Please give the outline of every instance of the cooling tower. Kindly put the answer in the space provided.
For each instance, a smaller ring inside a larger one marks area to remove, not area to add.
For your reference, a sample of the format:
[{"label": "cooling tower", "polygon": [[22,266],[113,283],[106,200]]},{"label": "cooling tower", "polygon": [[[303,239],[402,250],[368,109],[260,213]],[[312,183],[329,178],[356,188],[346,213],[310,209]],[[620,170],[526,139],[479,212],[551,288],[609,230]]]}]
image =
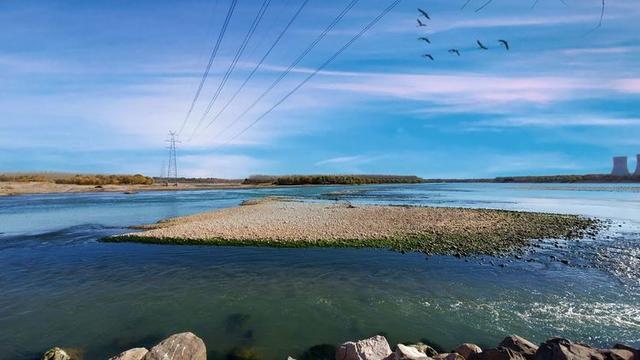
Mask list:
[{"label": "cooling tower", "polygon": [[619,156],[613,158],[613,168],[611,174],[611,175],[620,176],[626,176],[630,175],[627,164],[627,156]]},{"label": "cooling tower", "polygon": [[633,175],[640,176],[640,154],[638,154],[637,157],[636,165],[636,169]]}]

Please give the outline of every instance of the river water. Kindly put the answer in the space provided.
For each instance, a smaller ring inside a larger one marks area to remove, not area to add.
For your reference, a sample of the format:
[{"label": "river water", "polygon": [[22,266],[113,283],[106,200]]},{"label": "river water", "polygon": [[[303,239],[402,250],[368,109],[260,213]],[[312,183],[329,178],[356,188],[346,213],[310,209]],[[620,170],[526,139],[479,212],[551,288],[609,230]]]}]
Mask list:
[{"label": "river water", "polygon": [[[151,346],[169,334],[191,330],[206,341],[210,359],[222,358],[234,347],[250,347],[266,360],[299,355],[313,345],[338,343],[384,333],[392,343],[424,340],[446,351],[464,341],[491,347],[512,332],[538,342],[552,336],[562,336],[599,346],[609,346],[618,341],[640,347],[640,190],[629,185],[421,184],[361,186],[299,187],[265,189],[167,192],[28,195],[0,198],[0,359],[35,359],[52,346],[81,348],[87,359],[106,358],[133,346]],[[101,243],[100,238],[129,231],[127,226],[154,222],[164,218],[237,205],[245,199],[270,195],[292,196],[312,201],[350,201],[354,203],[397,204],[492,208],[580,214],[611,220],[610,227],[593,240],[570,242],[548,240],[519,259],[482,257],[462,259],[369,249],[277,249]]]}]

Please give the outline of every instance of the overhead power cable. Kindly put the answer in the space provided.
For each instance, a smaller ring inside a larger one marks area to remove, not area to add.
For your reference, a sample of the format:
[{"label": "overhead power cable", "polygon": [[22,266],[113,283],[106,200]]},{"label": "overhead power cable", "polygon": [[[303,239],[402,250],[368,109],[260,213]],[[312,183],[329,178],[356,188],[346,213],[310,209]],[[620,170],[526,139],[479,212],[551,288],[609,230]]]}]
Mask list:
[{"label": "overhead power cable", "polygon": [[360,0],[352,0],[329,25],[325,28],[303,52],[291,63],[287,69],[283,71],[275,81],[249,106],[226,127],[216,136],[220,136],[226,132],[231,126],[240,120],[250,111],[269,93],[305,58],[318,44],[346,15],[358,2]]},{"label": "overhead power cable", "polygon": [[309,1],[310,0],[303,0],[300,6],[293,16],[280,33],[267,51],[240,86],[222,108],[205,127],[204,130],[208,129],[226,110],[237,97],[241,92],[247,84],[261,67],[267,58],[278,44],[287,32],[291,26],[299,16]]},{"label": "overhead power cable", "polygon": [[387,14],[395,8],[402,0],[395,0],[348,42],[329,58],[313,72],[310,74],[300,83],[290,91],[270,108],[262,114],[240,132],[235,135],[225,142],[225,144],[234,140],[243,134],[257,123],[263,119],[303,86],[310,80],[338,57],[342,53],[363,35],[374,26]]},{"label": "overhead power cable", "polygon": [[217,89],[207,106],[197,125],[194,129],[189,139],[189,142],[197,132],[200,127],[220,95],[229,78],[235,69],[238,62],[255,32],[272,0],[264,0],[261,7],[258,12],[251,25],[249,30],[245,36],[232,61]]},{"label": "overhead power cable", "polygon": [[229,22],[233,15],[237,2],[237,0],[233,0],[227,12],[226,16],[215,44],[210,55],[208,63],[202,76],[201,80],[185,117],[179,131],[178,130],[178,135],[181,134],[185,127],[198,100],[211,68],[219,50],[220,45],[225,35]]}]

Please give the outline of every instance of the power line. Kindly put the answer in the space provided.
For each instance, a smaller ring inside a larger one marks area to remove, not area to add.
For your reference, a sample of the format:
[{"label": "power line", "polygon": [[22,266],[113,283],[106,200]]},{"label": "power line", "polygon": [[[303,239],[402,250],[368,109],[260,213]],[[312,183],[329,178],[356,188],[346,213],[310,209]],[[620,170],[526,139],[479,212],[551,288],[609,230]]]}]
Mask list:
[{"label": "power line", "polygon": [[317,45],[344,17],[358,2],[360,0],[352,0],[341,12],[314,40],[290,65],[286,70],[282,72],[278,78],[248,107],[216,136],[220,136],[226,132],[231,126],[241,119],[250,111],[271,91],[311,52]]},{"label": "power line", "polygon": [[214,61],[216,57],[221,43],[225,35],[230,20],[233,15],[237,2],[237,0],[233,0],[228,10],[219,35],[213,48],[207,65],[203,74],[200,82],[190,106],[185,117],[178,133],[181,134],[185,127],[198,100],[211,68]]},{"label": "power line", "polygon": [[232,61],[217,89],[214,95],[209,102],[203,114],[189,139],[189,142],[196,133],[202,124],[204,120],[217,100],[225,85],[231,75],[235,69],[237,63],[244,52],[250,40],[254,34],[265,13],[271,2],[271,0],[264,0],[261,7],[253,21],[249,30],[245,36]]},{"label": "power line", "polygon": [[230,105],[237,97],[252,78],[255,74],[261,67],[264,62],[281,40],[298,17],[309,1],[310,0],[304,0],[298,9],[290,20],[284,28],[279,34],[276,39],[267,51],[241,85],[223,107],[206,126],[203,131],[209,128],[226,110]]},{"label": "power line", "polygon": [[272,112],[276,108],[297,91],[310,80],[319,72],[321,71],[338,57],[343,52],[376,24],[403,0],[395,0],[375,18],[348,42],[314,71],[276,103],[269,109],[262,114],[255,120],[241,131],[229,139],[225,144],[236,139]]}]

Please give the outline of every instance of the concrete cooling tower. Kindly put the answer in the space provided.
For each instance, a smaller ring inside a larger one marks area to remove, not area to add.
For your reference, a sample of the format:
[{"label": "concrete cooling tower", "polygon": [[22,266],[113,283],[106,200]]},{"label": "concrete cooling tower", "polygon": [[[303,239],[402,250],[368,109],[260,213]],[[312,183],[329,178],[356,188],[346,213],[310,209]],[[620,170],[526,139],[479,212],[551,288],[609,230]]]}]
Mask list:
[{"label": "concrete cooling tower", "polygon": [[630,175],[627,164],[627,156],[618,156],[613,158],[613,168],[611,174],[611,175],[620,176],[626,176]]}]

